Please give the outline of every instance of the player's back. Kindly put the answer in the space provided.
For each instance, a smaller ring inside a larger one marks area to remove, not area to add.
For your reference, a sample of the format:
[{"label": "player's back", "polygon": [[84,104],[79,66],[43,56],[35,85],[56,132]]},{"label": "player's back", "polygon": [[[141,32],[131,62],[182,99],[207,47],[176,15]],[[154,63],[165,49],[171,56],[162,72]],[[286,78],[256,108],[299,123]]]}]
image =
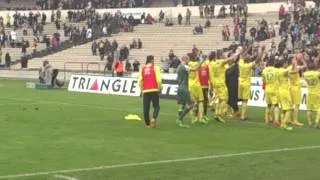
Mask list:
[{"label": "player's back", "polygon": [[[289,75],[289,80],[290,86],[299,86],[299,87],[301,86],[300,77],[299,73],[294,73]],[[296,67],[300,69],[302,67],[300,66]],[[292,68],[292,66],[289,66],[289,68]]]},{"label": "player's back", "polygon": [[212,67],[213,75],[213,76],[215,79],[216,84],[225,84],[225,75],[226,67],[224,63],[223,64],[223,60],[216,60]]},{"label": "player's back", "polygon": [[180,64],[177,69],[177,79],[179,87],[180,88],[188,88],[188,72],[186,67],[184,66],[186,65]]},{"label": "player's back", "polygon": [[239,77],[240,83],[244,83],[245,82],[250,83],[250,78],[252,74],[252,71],[254,64],[253,62],[248,62],[250,63],[245,62],[244,59],[240,59],[239,64]]},{"label": "player's back", "polygon": [[269,92],[275,92],[278,88],[278,69],[274,67],[270,66],[267,67],[263,70],[262,75],[266,84],[266,91]]},{"label": "player's back", "polygon": [[320,72],[318,71],[308,71],[304,73],[304,79],[306,80],[308,87],[308,93],[311,94],[316,94],[320,93]]},{"label": "player's back", "polygon": [[289,68],[279,68],[278,71],[278,80],[279,90],[282,91],[289,91]]}]

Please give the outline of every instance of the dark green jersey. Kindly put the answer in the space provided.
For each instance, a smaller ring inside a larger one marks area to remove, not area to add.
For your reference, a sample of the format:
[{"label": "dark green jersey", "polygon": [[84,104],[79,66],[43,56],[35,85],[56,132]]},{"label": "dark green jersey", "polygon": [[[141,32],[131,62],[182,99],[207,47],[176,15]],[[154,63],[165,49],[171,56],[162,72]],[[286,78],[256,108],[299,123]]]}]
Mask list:
[{"label": "dark green jersey", "polygon": [[177,77],[178,85],[178,89],[183,89],[188,90],[188,71],[185,65],[181,64],[180,64],[177,69]]}]

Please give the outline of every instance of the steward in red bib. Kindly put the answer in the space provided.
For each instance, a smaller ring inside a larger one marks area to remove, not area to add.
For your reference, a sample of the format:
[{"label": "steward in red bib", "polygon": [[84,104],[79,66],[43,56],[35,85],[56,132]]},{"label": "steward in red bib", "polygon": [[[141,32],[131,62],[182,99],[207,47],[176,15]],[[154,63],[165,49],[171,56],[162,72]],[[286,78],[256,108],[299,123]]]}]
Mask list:
[{"label": "steward in red bib", "polygon": [[[160,110],[159,101],[159,94],[161,90],[162,82],[161,76],[160,69],[158,66],[154,65],[154,57],[152,56],[147,56],[147,60],[145,65],[142,66],[139,73],[138,80],[141,91],[143,95],[143,100],[144,118],[146,126],[147,127],[155,128],[156,126],[156,121]],[[154,109],[152,120],[150,122],[150,113],[149,115],[151,101]]]},{"label": "steward in red bib", "polygon": [[210,84],[209,68],[208,63],[210,63],[206,61],[198,68],[198,72],[199,80],[201,85],[204,98],[204,103],[203,101],[204,107],[204,115],[206,119],[208,119],[207,114],[208,105],[209,97],[209,82]]}]

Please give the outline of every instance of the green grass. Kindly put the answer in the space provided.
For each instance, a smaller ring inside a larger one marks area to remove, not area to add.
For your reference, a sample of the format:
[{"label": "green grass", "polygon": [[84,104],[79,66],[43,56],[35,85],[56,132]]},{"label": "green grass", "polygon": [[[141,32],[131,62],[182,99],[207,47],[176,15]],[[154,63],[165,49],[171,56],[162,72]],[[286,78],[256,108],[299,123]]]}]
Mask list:
[{"label": "green grass", "polygon": [[[176,127],[175,122],[177,106],[175,101],[161,100],[160,125],[159,129],[145,129],[142,121],[126,121],[122,118],[129,113],[141,114],[142,99],[133,97],[111,96],[68,92],[64,89],[60,90],[43,90],[25,89],[25,81],[14,81],[0,80],[0,140],[1,144],[0,153],[0,176],[28,173],[81,168],[87,168],[100,166],[195,157],[233,153],[319,145],[320,131],[304,127],[296,129],[292,132],[286,132],[274,127],[268,127],[263,124],[263,116],[264,110],[260,108],[249,108],[249,122],[239,122],[229,121],[225,124],[220,124],[212,120],[209,125],[194,125],[189,129],[181,129]],[[62,173],[64,175],[75,177],[81,180],[194,180],[210,179],[225,180],[237,179],[242,180],[273,179],[284,180],[319,179],[318,170],[320,166],[320,160],[319,149],[303,150],[228,157],[213,159],[117,168],[82,172]],[[53,174],[48,175],[16,178],[23,180],[54,180]],[[305,122],[305,113],[300,113],[301,120]]]}]

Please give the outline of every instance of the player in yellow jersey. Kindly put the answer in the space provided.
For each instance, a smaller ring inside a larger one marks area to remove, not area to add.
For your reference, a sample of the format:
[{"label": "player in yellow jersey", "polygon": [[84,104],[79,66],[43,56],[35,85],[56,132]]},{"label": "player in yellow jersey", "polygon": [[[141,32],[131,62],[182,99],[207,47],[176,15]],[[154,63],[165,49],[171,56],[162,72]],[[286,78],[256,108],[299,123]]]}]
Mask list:
[{"label": "player in yellow jersey", "polygon": [[260,63],[261,59],[264,59],[265,55],[265,47],[263,46],[261,50],[261,54],[257,57],[255,61],[250,61],[251,58],[254,58],[247,55],[247,54],[251,47],[248,48],[242,55],[242,56],[239,61],[239,77],[238,94],[238,98],[241,102],[242,100],[241,111],[241,115],[240,120],[244,120],[246,119],[247,107],[248,100],[250,99],[251,85],[251,79],[253,68]]},{"label": "player in yellow jersey", "polygon": [[319,125],[320,117],[320,101],[319,103],[320,95],[320,72],[316,70],[316,66],[315,63],[309,62],[308,67],[308,71],[304,73],[304,79],[306,80],[308,87],[307,106],[307,116],[309,127],[312,127],[312,121],[314,112],[316,112],[316,117],[315,122],[316,124],[316,128],[320,128],[320,123]]},{"label": "player in yellow jersey", "polygon": [[216,52],[211,52],[211,54],[209,56],[209,73],[210,89],[210,93],[209,93],[210,95],[209,106],[212,110],[213,112],[216,108],[217,110],[217,97],[215,89],[215,79],[213,73],[213,69],[212,67],[214,66],[216,59]]},{"label": "player in yellow jersey", "polygon": [[277,92],[278,94],[278,85],[279,87],[278,80],[278,68],[273,67],[274,63],[274,62],[270,60],[271,61],[267,61],[267,67],[263,70],[262,75],[264,83],[266,84],[265,89],[265,98],[267,105],[265,112],[265,123],[268,124],[272,122],[273,120],[273,124],[278,126],[280,125],[279,116],[279,105],[278,107],[279,102]]},{"label": "player in yellow jersey", "polygon": [[221,122],[225,122],[223,118],[221,117],[227,112],[228,108],[227,102],[228,98],[227,87],[225,83],[225,78],[226,66],[230,61],[234,61],[235,60],[238,55],[239,57],[240,52],[238,52],[226,59],[223,59],[223,51],[218,49],[217,54],[217,60],[212,63],[210,67],[210,71],[212,71],[212,78],[214,79],[214,83],[213,85],[219,102],[218,102],[215,114],[215,119]]},{"label": "player in yellow jersey", "polygon": [[[198,116],[197,117],[193,117],[192,122],[192,123],[196,123],[198,121],[201,123],[207,123],[207,121],[203,118],[204,112],[204,104],[203,106],[204,101],[204,97],[201,86],[198,73],[199,64],[196,59],[196,58],[192,57],[188,64],[190,70],[189,71],[189,78],[188,83],[191,99],[195,104],[197,104],[198,109],[197,112]],[[196,114],[197,113],[193,114],[196,115]]]},{"label": "player in yellow jersey", "polygon": [[288,90],[289,84],[289,74],[292,74],[297,73],[299,72],[292,70],[296,68],[292,67],[288,67],[288,60],[283,60],[279,63],[281,63],[282,67],[278,69],[279,93],[279,100],[282,112],[282,116],[280,128],[285,130],[289,130],[289,131],[293,129],[292,127],[288,126],[289,120],[290,122],[291,113],[293,106],[292,98],[291,97],[289,88]]},{"label": "player in yellow jersey", "polygon": [[[289,75],[289,85],[290,93],[293,103],[293,108],[292,117],[290,122],[294,125],[301,126],[303,126],[303,124],[299,122],[298,117],[299,112],[299,108],[301,101],[301,89],[300,74],[298,73],[294,73]],[[306,65],[300,66],[297,65],[297,60],[301,61],[299,62],[304,62],[303,57],[301,53],[297,52],[294,59],[293,58],[292,66],[295,67],[294,71],[298,71],[299,72],[306,68]]]}]

